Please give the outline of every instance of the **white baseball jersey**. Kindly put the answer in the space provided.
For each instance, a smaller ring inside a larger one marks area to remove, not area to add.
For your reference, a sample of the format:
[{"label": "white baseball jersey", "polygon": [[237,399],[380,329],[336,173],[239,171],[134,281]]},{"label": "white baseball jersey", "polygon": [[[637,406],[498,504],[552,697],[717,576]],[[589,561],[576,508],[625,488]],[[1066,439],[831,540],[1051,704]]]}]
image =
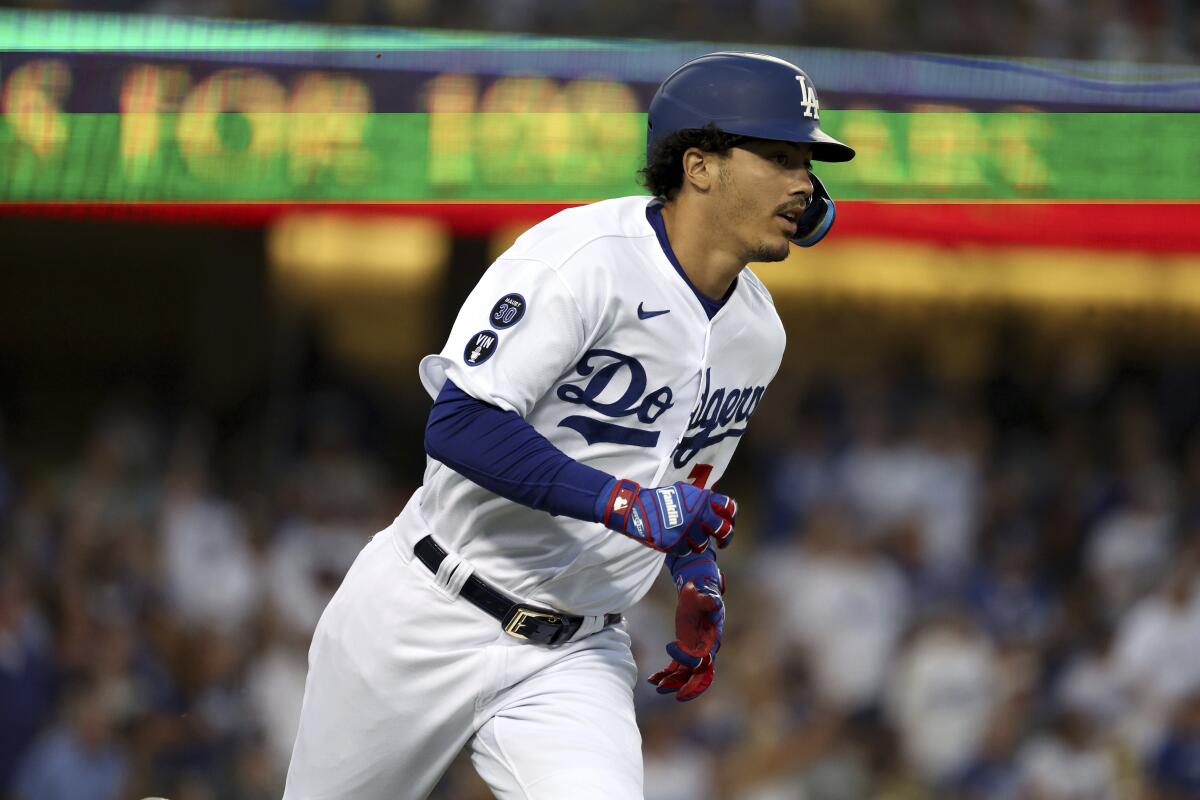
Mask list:
[{"label": "white baseball jersey", "polygon": [[[527,231],[487,270],[462,307],[443,351],[422,360],[419,373],[426,390],[435,398],[447,377],[472,397],[519,414],[568,457],[646,487],[688,481],[711,488],[722,475],[781,360],[786,336],[768,291],[747,267],[721,310],[710,320],[689,284],[668,259],[646,215],[649,198],[637,195],[565,210]],[[546,513],[504,499],[430,458],[422,490],[413,498],[425,522],[441,544],[468,560],[482,578],[523,599],[574,614],[599,614],[627,609],[647,592],[661,567],[663,555],[599,524]]]}]

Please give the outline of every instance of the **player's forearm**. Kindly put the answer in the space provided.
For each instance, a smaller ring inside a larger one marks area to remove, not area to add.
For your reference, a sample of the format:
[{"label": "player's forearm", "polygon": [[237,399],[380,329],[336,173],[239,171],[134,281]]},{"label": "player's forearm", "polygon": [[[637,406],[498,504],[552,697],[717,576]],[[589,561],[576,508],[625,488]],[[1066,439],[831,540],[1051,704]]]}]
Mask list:
[{"label": "player's forearm", "polygon": [[570,458],[515,412],[503,410],[469,395],[447,379],[433,407],[425,431],[425,452],[480,486],[517,503],[554,514],[602,524],[656,550],[682,555],[707,549],[710,536],[723,548],[733,535],[736,502],[726,496],[683,483],[644,489],[634,481],[622,480]]},{"label": "player's forearm", "polygon": [[479,485],[505,498],[532,508],[588,521],[596,521],[596,499],[605,486],[613,480],[611,475],[571,459],[514,412],[506,411],[470,396],[448,379],[431,410],[425,433],[425,448],[427,453]]}]

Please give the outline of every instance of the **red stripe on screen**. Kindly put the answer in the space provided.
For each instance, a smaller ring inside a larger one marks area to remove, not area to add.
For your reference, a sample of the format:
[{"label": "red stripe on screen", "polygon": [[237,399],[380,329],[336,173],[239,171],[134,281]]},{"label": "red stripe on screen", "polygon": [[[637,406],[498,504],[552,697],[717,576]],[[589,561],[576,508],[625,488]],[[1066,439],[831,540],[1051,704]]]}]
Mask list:
[{"label": "red stripe on screen", "polygon": [[[1099,202],[891,202],[850,200],[838,202],[838,219],[832,235],[843,238],[896,239],[944,244],[1025,245],[1165,252],[1200,252],[1200,202],[1149,202],[1127,201]],[[45,203],[0,203],[0,213],[140,222],[192,223],[254,227],[264,225],[282,214],[304,211],[354,214],[427,216],[442,220],[455,235],[480,236],[506,226],[532,224],[576,203],[552,202],[356,202],[128,202],[49,202]]]}]

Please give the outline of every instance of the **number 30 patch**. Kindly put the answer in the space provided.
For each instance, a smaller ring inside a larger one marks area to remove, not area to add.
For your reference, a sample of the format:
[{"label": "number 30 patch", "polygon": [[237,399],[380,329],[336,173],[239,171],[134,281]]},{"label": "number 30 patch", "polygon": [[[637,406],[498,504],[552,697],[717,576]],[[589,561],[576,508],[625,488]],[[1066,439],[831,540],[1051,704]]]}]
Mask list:
[{"label": "number 30 patch", "polygon": [[501,298],[492,308],[489,322],[493,327],[501,329],[508,328],[518,323],[524,316],[526,309],[526,302],[522,295],[515,293],[510,293]]}]

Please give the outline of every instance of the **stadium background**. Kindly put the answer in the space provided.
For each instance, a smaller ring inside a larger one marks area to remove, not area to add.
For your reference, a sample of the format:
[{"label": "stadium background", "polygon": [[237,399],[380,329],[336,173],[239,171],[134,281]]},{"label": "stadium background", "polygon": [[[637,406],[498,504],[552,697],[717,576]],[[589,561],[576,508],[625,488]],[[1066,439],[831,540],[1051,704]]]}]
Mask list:
[{"label": "stadium background", "polygon": [[[154,16],[0,10],[0,742],[0,791],[13,798],[277,798],[302,690],[306,641],[325,601],[366,537],[389,521],[421,479],[421,430],[430,404],[414,379],[416,358],[436,349],[473,280],[520,230],[564,205],[636,192],[646,104],[660,78],[689,56],[743,42],[803,64],[821,89],[823,126],[860,150],[858,160],[819,171],[840,205],[833,237],[762,271],[789,330],[789,351],[723,487],[744,503],[737,545],[728,552],[730,623],[714,689],[686,707],[639,689],[649,798],[1200,797],[1200,142],[1200,16],[1189,3],[786,3],[323,3],[294,2],[126,5]],[[671,591],[664,583],[630,615],[642,674],[657,666],[670,635]],[[436,798],[488,797],[465,763],[455,764]],[[179,11],[294,21],[288,24],[171,18]],[[673,40],[552,38],[579,35],[671,35]]]}]

